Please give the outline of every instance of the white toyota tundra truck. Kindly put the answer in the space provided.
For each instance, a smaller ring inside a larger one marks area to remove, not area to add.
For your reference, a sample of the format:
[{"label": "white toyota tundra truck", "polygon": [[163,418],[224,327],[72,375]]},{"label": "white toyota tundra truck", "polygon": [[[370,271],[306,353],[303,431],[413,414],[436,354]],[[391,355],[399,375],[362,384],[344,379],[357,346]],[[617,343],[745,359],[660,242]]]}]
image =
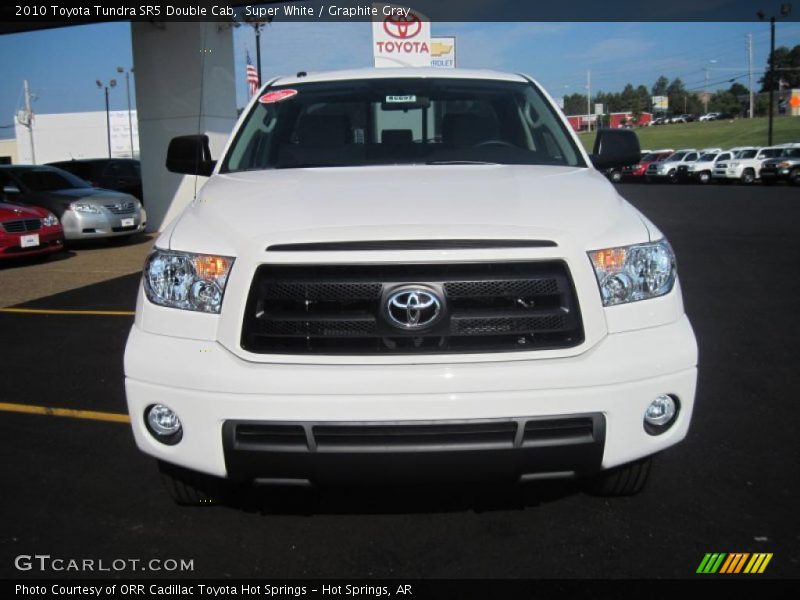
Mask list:
[{"label": "white toyota tundra truck", "polygon": [[639,143],[632,131],[600,130],[593,154],[587,154],[555,103],[537,83],[524,75],[462,70],[384,69],[311,74],[273,79],[252,98],[218,161],[212,160],[207,136],[181,136],[171,141],[165,166],[176,173],[210,176],[194,201],[162,232],[146,262],[136,312],[125,355],[126,394],[138,448],[157,459],[175,500],[186,505],[212,501],[230,481],[261,485],[310,485],[332,483],[491,481],[523,482],[577,477],[598,494],[636,494],[646,483],[652,456],[687,436],[695,396],[697,347],[683,304],[672,247],[656,226],[624,200],[598,170],[637,162]]}]

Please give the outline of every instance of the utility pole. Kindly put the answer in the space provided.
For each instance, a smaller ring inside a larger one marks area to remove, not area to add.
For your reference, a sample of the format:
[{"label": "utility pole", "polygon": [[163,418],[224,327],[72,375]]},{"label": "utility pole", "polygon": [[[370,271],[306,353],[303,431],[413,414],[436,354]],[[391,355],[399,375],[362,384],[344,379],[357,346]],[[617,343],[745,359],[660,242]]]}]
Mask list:
[{"label": "utility pole", "polygon": [[591,113],[592,115],[591,106],[591,74],[590,69],[587,73],[587,129],[591,132]]},{"label": "utility pole", "polygon": [[775,23],[776,19],[773,15],[770,20],[771,34],[770,53],[769,64],[770,62],[769,75],[769,98],[768,121],[768,145],[771,146],[773,142],[774,92],[774,83],[775,67],[774,62],[775,40]]},{"label": "utility pole", "polygon": [[25,122],[23,123],[27,128],[29,132],[31,151],[31,161],[33,165],[36,165],[33,128],[33,115],[31,107],[31,93],[30,93],[28,80],[24,80],[23,86],[24,90],[25,116]]},{"label": "utility pole", "polygon": [[705,68],[705,79],[704,102],[704,113],[708,114],[708,106],[709,92],[708,88],[709,84],[709,68],[707,65]]},{"label": "utility pole", "polygon": [[[773,141],[774,94],[775,80],[775,58],[774,54],[775,48],[775,28],[776,16],[770,16],[770,44],[769,69],[767,81],[769,89],[768,128],[768,145],[772,145]],[[782,3],[780,9],[780,15],[787,18],[791,13],[792,5],[789,3]],[[757,15],[760,20],[764,20],[767,17],[763,10],[758,10]]]},{"label": "utility pole", "polygon": [[749,104],[749,117],[750,119],[754,118],[754,100],[753,77],[753,60],[752,37],[752,32],[747,35],[748,65],[748,72]]}]

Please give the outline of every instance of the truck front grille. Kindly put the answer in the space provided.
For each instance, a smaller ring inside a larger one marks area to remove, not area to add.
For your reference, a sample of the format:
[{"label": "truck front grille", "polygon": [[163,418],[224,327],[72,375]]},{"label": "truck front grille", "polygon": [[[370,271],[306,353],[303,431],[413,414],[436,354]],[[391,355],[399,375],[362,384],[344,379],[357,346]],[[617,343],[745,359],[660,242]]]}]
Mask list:
[{"label": "truck front grille", "polygon": [[571,416],[506,419],[481,419],[456,421],[346,422],[316,422],[294,423],[242,421],[226,421],[223,428],[227,444],[232,450],[273,452],[309,451],[318,452],[383,452],[401,450],[440,450],[463,448],[487,448],[508,449],[554,445],[591,444],[603,439],[604,423],[601,415],[584,414]]},{"label": "truck front grille", "polygon": [[[437,353],[473,353],[523,351],[572,347],[581,343],[584,337],[578,301],[566,265],[560,261],[540,262],[358,265],[261,265],[256,271],[247,303],[241,338],[242,349],[259,354],[341,354],[362,355]],[[410,332],[394,325],[387,316],[388,296],[405,285],[418,285],[433,291],[442,301],[442,317],[428,328]]]}]

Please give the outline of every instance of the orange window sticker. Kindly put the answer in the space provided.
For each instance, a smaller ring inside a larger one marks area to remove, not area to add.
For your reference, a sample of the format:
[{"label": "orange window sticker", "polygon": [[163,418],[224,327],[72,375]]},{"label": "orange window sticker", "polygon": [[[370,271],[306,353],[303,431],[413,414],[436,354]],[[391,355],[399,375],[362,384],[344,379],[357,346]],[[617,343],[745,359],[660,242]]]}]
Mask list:
[{"label": "orange window sticker", "polygon": [[263,104],[268,104],[283,101],[293,97],[299,93],[294,89],[285,89],[268,92],[259,98],[259,102]]}]

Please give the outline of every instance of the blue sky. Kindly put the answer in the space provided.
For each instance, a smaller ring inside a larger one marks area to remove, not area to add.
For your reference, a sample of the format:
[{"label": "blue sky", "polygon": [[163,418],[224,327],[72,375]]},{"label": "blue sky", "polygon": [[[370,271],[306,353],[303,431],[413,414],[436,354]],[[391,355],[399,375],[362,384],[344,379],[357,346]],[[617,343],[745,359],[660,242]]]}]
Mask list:
[{"label": "blue sky", "polygon": [[[651,85],[659,75],[682,78],[690,89],[702,90],[707,66],[712,88],[729,86],[727,79],[747,73],[745,34],[753,33],[755,80],[764,68],[769,48],[769,26],[763,23],[443,23],[432,23],[432,35],[457,35],[458,66],[527,72],[540,81],[555,97],[577,92],[585,94],[586,70],[592,70],[592,91],[619,91],[627,83]],[[111,110],[121,110],[127,107],[123,78],[116,73],[116,66],[131,67],[130,24],[113,23],[65,28],[0,36],[0,82],[0,126],[12,125],[14,112],[21,106],[23,78],[29,80],[36,99],[33,112],[44,113],[103,110],[104,100],[94,81],[118,78],[121,85],[111,92]],[[267,26],[262,35],[262,67],[265,77],[293,72],[371,66],[371,28],[368,22],[336,23],[278,23]],[[246,91],[244,79],[245,50],[255,53],[255,38],[251,27],[243,26],[235,30],[238,105],[244,104]],[[800,43],[800,22],[777,23],[777,45],[793,46]],[[0,137],[13,137],[13,129],[1,128]],[[747,84],[746,76],[736,80]]]}]

